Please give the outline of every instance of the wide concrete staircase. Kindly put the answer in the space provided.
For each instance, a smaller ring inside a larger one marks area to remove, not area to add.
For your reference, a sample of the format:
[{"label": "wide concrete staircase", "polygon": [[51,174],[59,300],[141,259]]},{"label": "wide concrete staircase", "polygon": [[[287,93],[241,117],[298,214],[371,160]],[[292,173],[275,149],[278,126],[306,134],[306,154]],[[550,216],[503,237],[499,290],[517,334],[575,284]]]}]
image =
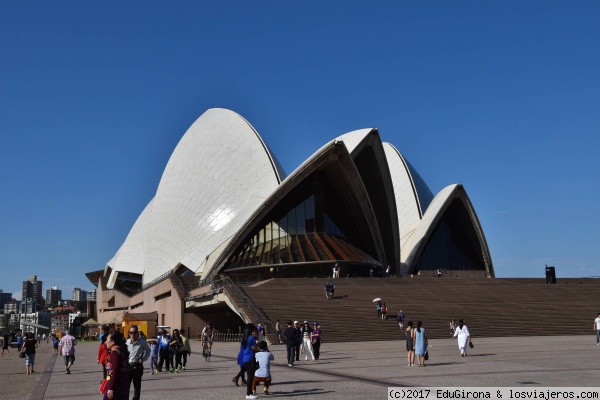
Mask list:
[{"label": "wide concrete staircase", "polygon": [[[404,310],[407,320],[421,320],[430,338],[450,337],[449,320],[464,318],[474,340],[478,337],[542,335],[593,334],[593,322],[600,309],[599,301],[600,279],[560,279],[556,285],[547,285],[544,279],[469,279],[454,277],[408,277],[404,278],[345,278],[335,279],[336,288],[334,300],[327,300],[324,291],[325,278],[272,279],[241,288],[274,324],[278,318],[285,329],[287,319],[312,322],[317,321],[323,326],[323,340],[333,342],[375,340],[392,340],[402,337],[395,317],[400,309]],[[387,304],[389,320],[377,319],[375,304],[371,301],[379,296]],[[269,335],[270,343],[276,343],[275,337]]]}]

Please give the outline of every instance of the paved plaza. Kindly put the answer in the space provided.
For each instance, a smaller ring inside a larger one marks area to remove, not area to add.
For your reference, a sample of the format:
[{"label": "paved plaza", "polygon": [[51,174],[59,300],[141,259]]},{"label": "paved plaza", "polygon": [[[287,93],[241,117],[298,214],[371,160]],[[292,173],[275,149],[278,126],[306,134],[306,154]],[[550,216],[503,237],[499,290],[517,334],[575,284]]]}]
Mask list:
[{"label": "paved plaza", "polygon": [[[573,336],[474,338],[475,348],[470,350],[468,357],[461,358],[455,341],[440,339],[430,341],[430,360],[425,368],[407,367],[405,341],[368,341],[370,333],[357,330],[356,334],[366,339],[361,343],[324,343],[321,348],[321,359],[315,362],[302,360],[293,367],[287,366],[284,345],[273,345],[271,349],[275,357],[271,370],[273,377],[272,398],[339,399],[387,399],[386,388],[391,386],[464,387],[484,386],[489,387],[521,386],[530,388],[600,386],[600,347],[595,344],[595,336]],[[15,348],[9,356],[0,357],[0,400],[101,399],[98,389],[102,376],[102,369],[96,362],[97,342],[82,342],[77,345],[76,359],[71,375],[65,375],[62,357],[53,357],[51,344],[41,344],[36,357],[35,374],[27,377],[23,359],[19,359]],[[192,341],[193,354],[188,360],[187,370],[180,373],[163,373],[150,375],[147,368],[142,381],[142,399],[245,399],[245,388],[235,386],[230,379],[239,371],[236,360],[239,345],[235,343],[215,343],[211,362],[207,362],[194,350],[199,350],[199,342]],[[256,390],[263,399],[262,387]]]}]

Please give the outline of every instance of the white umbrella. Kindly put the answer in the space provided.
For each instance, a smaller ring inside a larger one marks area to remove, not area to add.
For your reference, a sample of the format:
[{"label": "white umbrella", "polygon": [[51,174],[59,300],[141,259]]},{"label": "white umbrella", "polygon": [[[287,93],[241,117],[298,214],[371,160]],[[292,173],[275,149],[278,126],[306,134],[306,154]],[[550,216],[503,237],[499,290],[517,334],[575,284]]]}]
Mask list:
[{"label": "white umbrella", "polygon": [[383,300],[380,298],[375,298],[375,300],[374,298],[372,302],[375,302]]}]

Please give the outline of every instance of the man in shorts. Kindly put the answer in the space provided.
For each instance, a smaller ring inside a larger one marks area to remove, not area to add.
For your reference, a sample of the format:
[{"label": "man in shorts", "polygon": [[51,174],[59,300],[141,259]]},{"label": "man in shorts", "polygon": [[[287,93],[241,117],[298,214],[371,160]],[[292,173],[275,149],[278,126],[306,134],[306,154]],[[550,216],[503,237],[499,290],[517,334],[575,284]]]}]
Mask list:
[{"label": "man in shorts", "polygon": [[203,349],[207,348],[208,352],[209,357],[210,356],[212,349],[212,345],[214,337],[214,330],[210,322],[207,322],[206,326],[203,328],[202,333],[202,339]]}]

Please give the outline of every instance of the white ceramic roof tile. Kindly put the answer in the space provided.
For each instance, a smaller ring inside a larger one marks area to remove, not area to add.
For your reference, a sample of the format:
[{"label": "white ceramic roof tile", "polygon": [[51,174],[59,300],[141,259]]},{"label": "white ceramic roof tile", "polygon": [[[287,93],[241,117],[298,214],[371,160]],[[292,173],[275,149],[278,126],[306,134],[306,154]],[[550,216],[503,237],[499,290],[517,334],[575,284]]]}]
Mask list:
[{"label": "white ceramic roof tile", "polygon": [[388,143],[383,143],[384,150],[389,167],[395,194],[398,218],[399,229],[401,238],[408,234],[420,221],[419,209],[410,175],[402,159],[400,154],[395,147]]},{"label": "white ceramic roof tile", "polygon": [[[148,282],[171,270],[180,262],[196,272],[204,260],[220,243],[231,237],[262,202],[279,184],[280,171],[273,167],[273,160],[262,140],[248,122],[232,111],[221,109],[211,109],[206,112],[189,128],[175,149],[165,169],[154,199],[141,216],[118,253],[108,264],[116,270],[140,273],[144,273],[144,282]],[[145,256],[126,260],[120,256],[136,253]],[[136,263],[143,260],[142,266]]]},{"label": "white ceramic roof tile", "polygon": [[335,139],[343,141],[347,148],[350,154],[365,138],[374,128],[365,128],[367,129],[362,129],[349,132],[342,135]]}]

